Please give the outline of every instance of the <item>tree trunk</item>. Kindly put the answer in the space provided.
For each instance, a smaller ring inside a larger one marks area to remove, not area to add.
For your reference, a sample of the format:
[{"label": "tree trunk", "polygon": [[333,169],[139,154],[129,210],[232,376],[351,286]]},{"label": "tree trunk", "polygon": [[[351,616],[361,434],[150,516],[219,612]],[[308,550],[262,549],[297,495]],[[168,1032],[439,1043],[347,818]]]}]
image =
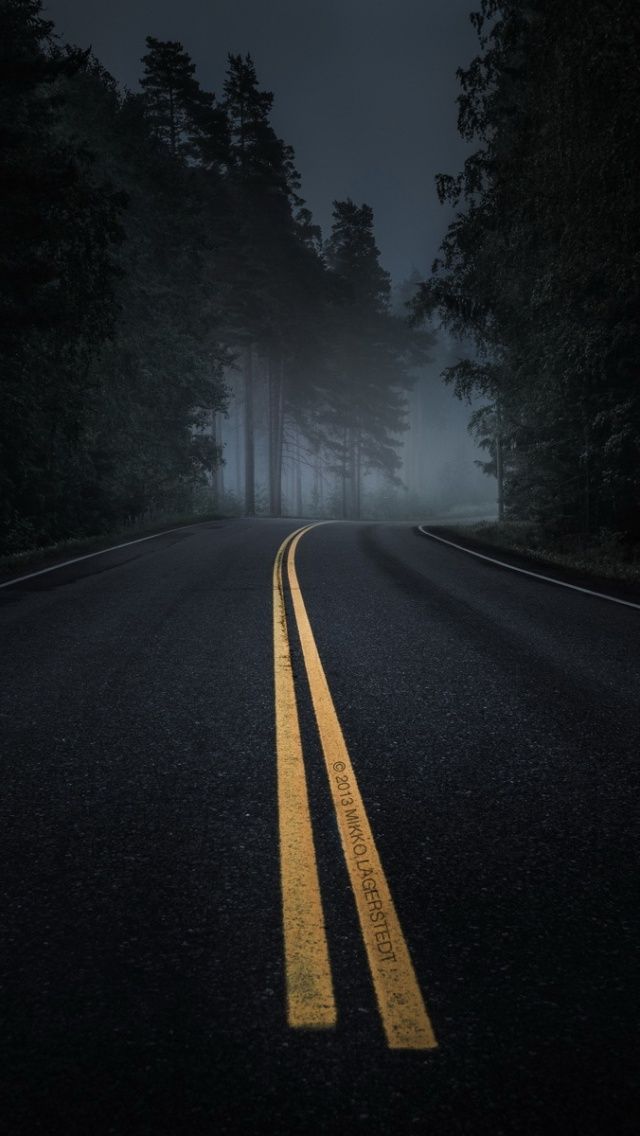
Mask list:
[{"label": "tree trunk", "polygon": [[282,469],[284,414],[284,364],[282,360],[275,361],[271,358],[268,363],[269,371],[269,476],[270,512],[272,516],[282,516]]},{"label": "tree trunk", "polygon": [[496,402],[496,434],[495,438],[496,456],[497,495],[498,521],[504,520],[504,479],[503,456],[503,447],[501,417],[499,404]]},{"label": "tree trunk", "polygon": [[354,515],[356,519],[360,519],[361,509],[361,452],[360,439],[358,435],[354,443]]},{"label": "tree trunk", "polygon": [[249,516],[255,515],[255,471],[253,381],[253,350],[250,343],[245,349],[244,358],[244,388],[245,404],[244,427],[245,467],[245,514]]},{"label": "tree trunk", "polygon": [[296,431],[296,453],[295,476],[296,503],[295,505],[297,517],[301,517],[303,513],[302,490],[302,474],[300,456],[300,436],[298,431]]},{"label": "tree trunk", "polygon": [[215,449],[215,462],[213,472],[213,480],[215,500],[216,505],[220,504],[224,495],[224,477],[223,454],[222,425],[222,416],[220,412],[214,411],[213,416],[213,430]]},{"label": "tree trunk", "polygon": [[314,480],[313,503],[315,510],[317,516],[322,516],[324,507],[323,492],[322,460],[319,446],[315,456],[314,465]]},{"label": "tree trunk", "polygon": [[357,518],[359,514],[359,488],[358,465],[358,443],[355,428],[350,428],[348,432],[347,462],[349,490],[349,516],[352,518]]},{"label": "tree trunk", "polygon": [[173,87],[170,85],[169,90],[170,118],[170,150],[173,157],[175,158],[176,154],[176,127],[175,118],[174,95]]},{"label": "tree trunk", "polygon": [[240,395],[238,382],[234,381],[235,394],[234,417],[235,460],[235,492],[239,503],[242,497],[243,489],[242,468],[243,464],[242,459],[242,435],[241,430]]},{"label": "tree trunk", "polygon": [[342,519],[347,519],[348,513],[348,432],[346,427],[343,432],[343,441],[342,464],[341,476],[342,486],[342,504],[341,513]]},{"label": "tree trunk", "polygon": [[583,434],[584,442],[583,446],[584,460],[584,528],[587,535],[591,533],[592,519],[591,484],[590,455],[590,443],[588,427],[585,418],[583,429]]}]

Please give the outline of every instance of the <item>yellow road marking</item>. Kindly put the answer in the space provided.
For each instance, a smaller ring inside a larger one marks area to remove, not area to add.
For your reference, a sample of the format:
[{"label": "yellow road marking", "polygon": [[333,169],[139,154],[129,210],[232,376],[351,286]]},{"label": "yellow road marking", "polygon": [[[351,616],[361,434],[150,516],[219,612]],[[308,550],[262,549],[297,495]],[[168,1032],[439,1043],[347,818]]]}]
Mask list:
[{"label": "yellow road marking", "polygon": [[334,1027],[337,1018],[307,791],[285,608],[282,572],[283,554],[295,534],[291,534],[278,549],[273,572],[273,627],[278,795],[282,899],[287,993],[287,1019],[291,1027],[317,1029]]},{"label": "yellow road marking", "polygon": [[295,552],[306,527],[293,535],[288,554],[288,577],[303,655],[338,823],[339,832],[352,887],[376,996],[389,1047],[396,1049],[433,1049],[437,1044],[381,863],[311,628],[295,568]]}]

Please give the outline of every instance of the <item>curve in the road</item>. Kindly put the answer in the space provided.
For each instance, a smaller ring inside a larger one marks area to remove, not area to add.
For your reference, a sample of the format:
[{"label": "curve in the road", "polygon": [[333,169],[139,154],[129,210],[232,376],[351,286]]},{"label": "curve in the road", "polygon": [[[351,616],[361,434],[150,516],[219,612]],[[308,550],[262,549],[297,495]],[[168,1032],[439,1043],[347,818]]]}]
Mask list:
[{"label": "curve in the road", "polygon": [[444,538],[429,531],[423,526],[418,526],[418,531],[424,536],[464,552],[477,558],[521,574],[531,577],[618,604],[640,610],[640,604],[609,595],[609,594],[580,586],[540,573],[528,570],[468,548],[460,544]]},{"label": "curve in the road", "polygon": [[[295,555],[300,540],[315,524],[292,533],[280,546],[274,568],[274,657],[276,672],[276,711],[279,779],[280,829],[289,1017],[291,1024],[309,1024],[309,1007],[303,992],[314,995],[308,999],[314,1007],[330,989],[323,967],[324,923],[321,910],[302,916],[305,896],[317,886],[317,869],[314,852],[287,634],[281,563],[285,554],[289,589],[342,846],[375,993],[387,1041],[390,1049],[436,1049],[437,1043],[377,848],[307,613],[295,565]],[[308,864],[312,885],[305,887],[305,871]],[[302,996],[301,1021],[296,1021],[296,1008]],[[316,1026],[329,1024],[322,1012]],[[305,930],[305,919],[310,915],[312,926]]]},{"label": "curve in the road", "polygon": [[280,861],[288,1024],[294,1028],[321,1029],[335,1026],[337,1016],[308,795],[287,622],[282,566],[284,557],[294,536],[304,534],[306,527],[286,537],[278,549],[273,570],[273,638]]}]

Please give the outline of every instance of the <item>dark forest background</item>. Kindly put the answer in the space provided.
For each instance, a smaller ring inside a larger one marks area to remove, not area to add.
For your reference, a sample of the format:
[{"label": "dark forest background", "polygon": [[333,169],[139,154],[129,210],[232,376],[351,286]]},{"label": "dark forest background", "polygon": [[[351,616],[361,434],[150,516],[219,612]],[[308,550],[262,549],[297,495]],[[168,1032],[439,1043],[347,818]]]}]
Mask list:
[{"label": "dark forest background", "polygon": [[487,471],[499,475],[502,515],[536,522],[548,540],[566,533],[622,544],[640,540],[640,40],[640,10],[635,0],[486,0],[474,18],[482,53],[460,73],[459,130],[474,147],[461,174],[438,178],[439,197],[457,210],[430,278],[415,301],[416,319],[437,312],[447,328],[474,341],[477,357],[454,363],[445,374],[461,397],[478,394],[483,399],[470,424],[487,451]]},{"label": "dark forest background", "polygon": [[0,475],[2,550],[12,552],[75,535],[105,531],[154,512],[193,509],[193,489],[221,461],[212,424],[227,403],[226,374],[240,373],[243,387],[244,510],[255,513],[254,430],[255,386],[268,393],[269,512],[280,515],[284,423],[293,420],[342,487],[337,512],[357,517],[364,470],[380,470],[393,480],[399,465],[397,438],[404,426],[410,366],[422,358],[430,336],[412,331],[390,307],[390,278],[380,265],[371,209],[348,200],[335,202],[333,230],[324,244],[301,197],[292,148],[277,137],[269,121],[274,95],[261,89],[252,59],[231,54],[221,98],[200,88],[190,57],[181,44],[147,38],[139,94],[121,90],[93,54],[58,44],[37,0],[13,0],[0,8],[2,52],[2,182],[1,249],[2,386]]},{"label": "dark forest background", "polygon": [[12,553],[75,536],[111,531],[155,513],[192,511],[195,485],[216,480],[216,423],[227,405],[229,376],[237,376],[243,391],[244,511],[255,513],[254,407],[267,407],[267,511],[281,514],[283,443],[292,424],[310,456],[336,479],[335,516],[359,517],[363,479],[371,470],[397,483],[408,393],[433,344],[434,319],[468,346],[444,373],[461,397],[476,400],[471,427],[486,450],[486,472],[498,477],[500,515],[536,523],[551,537],[565,532],[623,544],[640,540],[640,396],[638,355],[640,224],[639,170],[640,18],[633,0],[485,0],[474,17],[481,53],[461,75],[459,130],[473,148],[461,174],[440,176],[437,191],[455,212],[430,279],[404,288],[412,319],[392,299],[390,278],[380,265],[371,208],[348,200],[334,202],[334,228],[325,242],[302,199],[293,150],[271,127],[272,94],[262,89],[251,56],[229,55],[225,85],[217,98],[199,84],[192,61],[182,44],[147,38],[139,92],[122,91],[92,53],[59,44],[38,0],[3,0],[0,4],[0,367],[0,551]]}]

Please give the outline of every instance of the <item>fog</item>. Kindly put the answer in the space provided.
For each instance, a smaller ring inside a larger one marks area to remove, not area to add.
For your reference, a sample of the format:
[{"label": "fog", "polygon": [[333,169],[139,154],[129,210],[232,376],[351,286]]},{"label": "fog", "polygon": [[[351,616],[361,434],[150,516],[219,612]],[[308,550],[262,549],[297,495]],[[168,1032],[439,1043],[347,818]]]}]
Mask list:
[{"label": "fog", "polygon": [[[496,515],[496,481],[477,464],[487,458],[468,431],[469,417],[477,404],[458,400],[442,378],[442,369],[464,355],[464,347],[441,333],[432,351],[430,363],[414,373],[414,384],[406,393],[406,429],[395,437],[400,465],[394,477],[362,465],[357,519],[415,520],[430,518],[490,518]],[[282,512],[283,516],[337,518],[347,515],[354,517],[353,509],[344,506],[343,477],[334,454],[307,436],[291,417],[285,415],[282,472]],[[228,412],[213,414],[202,430],[212,447],[218,446],[223,462],[211,471],[206,492],[215,506],[229,512],[244,512],[246,485],[245,414],[246,404],[242,368],[229,369],[226,378],[229,393]],[[269,384],[259,381],[260,367],[258,363],[253,388],[255,488],[255,512],[269,514]]]},{"label": "fog", "polygon": [[[436,253],[452,214],[438,202],[433,183],[436,173],[460,169],[468,149],[456,130],[457,67],[466,64],[478,48],[469,19],[471,0],[425,5],[417,0],[403,0],[392,9],[384,3],[306,4],[283,0],[267,7],[252,0],[223,0],[212,9],[192,0],[180,5],[114,2],[107,7],[95,0],[48,0],[46,7],[62,40],[91,48],[125,90],[138,91],[147,34],[181,42],[194,60],[198,82],[222,96],[228,52],[252,52],[261,86],[274,92],[273,123],[279,135],[292,144],[302,179],[302,193],[326,240],[331,230],[333,201],[347,199],[371,205],[382,265],[399,289],[417,259],[426,268]],[[440,372],[462,350],[440,333],[428,364],[412,373],[413,384],[406,394],[406,429],[397,429],[393,442],[397,455],[368,463],[358,448],[357,473],[346,474],[347,456],[339,454],[340,421],[331,423],[332,445],[322,446],[322,430],[305,430],[304,413],[286,403],[275,446],[281,453],[282,512],[289,515],[411,517],[441,514],[493,514],[496,485],[474,464],[482,456],[466,430],[472,408],[461,404],[441,381]],[[203,414],[195,433],[223,463],[208,474],[205,494],[227,510],[274,512],[273,415],[270,364],[257,347],[252,364],[250,424],[247,420],[247,388],[241,349],[222,377],[227,390],[227,410]]]}]

